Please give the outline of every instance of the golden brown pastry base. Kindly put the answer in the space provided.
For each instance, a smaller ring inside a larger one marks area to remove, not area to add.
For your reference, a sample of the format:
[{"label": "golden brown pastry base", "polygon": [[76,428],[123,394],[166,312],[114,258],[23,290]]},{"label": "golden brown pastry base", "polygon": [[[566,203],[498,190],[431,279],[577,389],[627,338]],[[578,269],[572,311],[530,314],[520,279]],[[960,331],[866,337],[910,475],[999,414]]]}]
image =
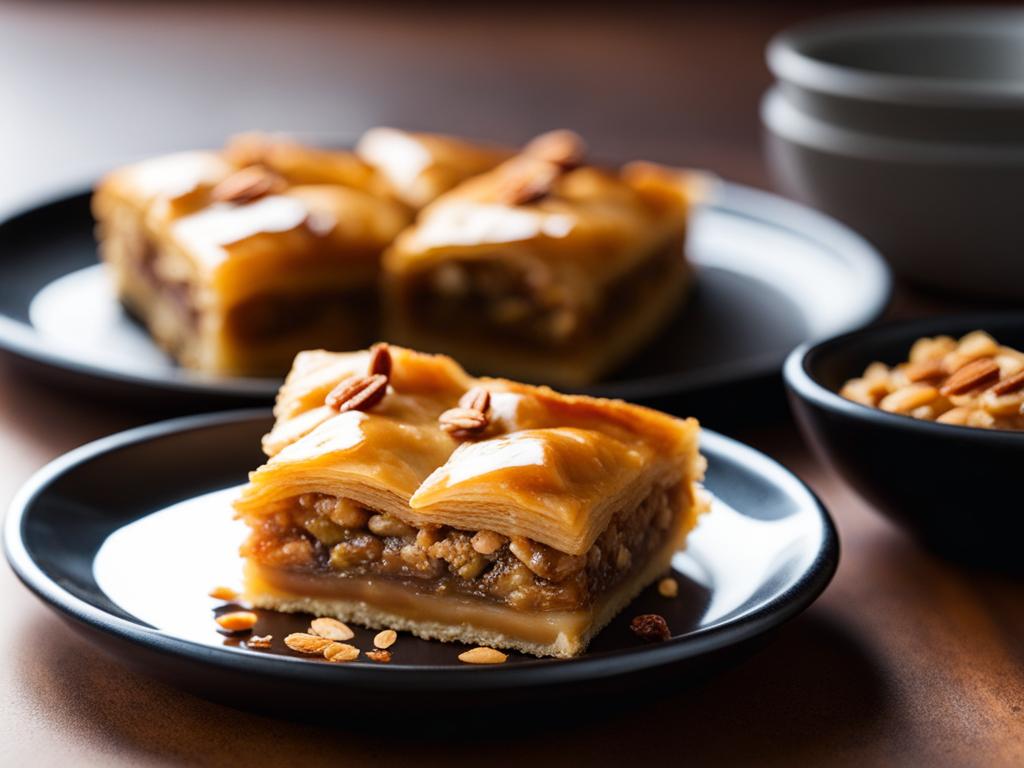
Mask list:
[{"label": "golden brown pastry base", "polygon": [[668,536],[665,546],[619,584],[600,597],[595,607],[573,611],[526,612],[493,603],[461,597],[445,597],[418,593],[401,583],[379,579],[306,577],[247,561],[246,566],[246,599],[255,607],[288,612],[305,612],[320,616],[331,616],[375,629],[388,628],[408,632],[420,638],[512,649],[540,657],[570,658],[583,652],[593,637],[602,629],[646,587],[669,569],[678,536]]}]

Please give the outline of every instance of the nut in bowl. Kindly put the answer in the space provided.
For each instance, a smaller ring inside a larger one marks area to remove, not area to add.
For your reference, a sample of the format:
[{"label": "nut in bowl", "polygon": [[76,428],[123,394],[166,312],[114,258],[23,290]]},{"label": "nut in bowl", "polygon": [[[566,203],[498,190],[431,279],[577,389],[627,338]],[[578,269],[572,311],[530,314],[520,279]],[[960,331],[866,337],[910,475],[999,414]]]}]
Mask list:
[{"label": "nut in bowl", "polygon": [[1024,398],[1024,313],[999,314],[951,316],[885,325],[798,347],[785,362],[784,378],[799,424],[816,451],[867,501],[917,536],[928,547],[954,559],[987,568],[1022,571],[1017,535],[1019,511],[1006,501],[1020,496],[1020,468],[1024,450],[1024,418],[1020,411]]}]

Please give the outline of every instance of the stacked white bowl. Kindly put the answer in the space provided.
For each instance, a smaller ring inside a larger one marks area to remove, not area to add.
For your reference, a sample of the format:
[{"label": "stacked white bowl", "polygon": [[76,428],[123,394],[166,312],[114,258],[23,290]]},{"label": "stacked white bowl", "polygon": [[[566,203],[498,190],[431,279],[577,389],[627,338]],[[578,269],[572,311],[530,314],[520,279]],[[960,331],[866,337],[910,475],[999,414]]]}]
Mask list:
[{"label": "stacked white bowl", "polygon": [[787,193],[843,220],[877,245],[899,274],[915,282],[956,294],[1024,299],[1024,9],[931,9],[881,12],[836,17],[795,28],[778,35],[768,46],[767,60],[777,82],[762,100],[762,118],[766,127],[768,159],[778,185]]}]

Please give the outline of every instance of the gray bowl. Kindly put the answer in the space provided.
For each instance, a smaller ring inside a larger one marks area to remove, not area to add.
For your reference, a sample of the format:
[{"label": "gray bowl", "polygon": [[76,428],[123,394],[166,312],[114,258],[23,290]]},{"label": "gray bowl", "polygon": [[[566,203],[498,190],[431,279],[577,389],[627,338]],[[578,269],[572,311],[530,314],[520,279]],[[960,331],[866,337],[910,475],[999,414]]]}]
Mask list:
[{"label": "gray bowl", "polygon": [[769,163],[778,185],[789,194],[822,209],[852,226],[878,245],[897,271],[911,280],[955,293],[1011,298],[1024,298],[1024,235],[1018,191],[1024,187],[1024,10],[960,10],[885,11],[842,17],[799,27],[777,36],[768,47],[768,64],[779,81],[762,102]]}]

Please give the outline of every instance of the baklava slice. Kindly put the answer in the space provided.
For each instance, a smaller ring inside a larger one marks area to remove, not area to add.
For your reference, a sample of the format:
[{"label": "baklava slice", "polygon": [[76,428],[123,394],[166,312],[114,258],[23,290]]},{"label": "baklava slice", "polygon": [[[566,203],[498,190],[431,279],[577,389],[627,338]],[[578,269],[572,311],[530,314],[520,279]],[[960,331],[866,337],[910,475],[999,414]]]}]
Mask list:
[{"label": "baklava slice", "polygon": [[705,465],[698,451],[698,424],[619,401],[573,396],[505,380],[472,378],[450,358],[379,346],[367,353],[304,352],[297,359],[276,403],[276,424],[263,442],[269,461],[252,473],[234,508],[251,530],[245,546],[247,598],[258,607],[331,616],[373,627],[408,631],[421,637],[515,649],[540,656],[572,657],[640,591],[666,571],[706,504],[699,485]]},{"label": "baklava slice", "polygon": [[375,336],[380,254],[410,219],[407,208],[386,195],[374,193],[365,180],[374,174],[350,153],[319,153],[334,157],[333,174],[314,175],[303,163],[318,165],[293,145],[278,143],[246,158],[240,151],[193,152],[145,161],[113,172],[100,182],[93,199],[101,256],[108,266],[121,302],[146,325],[154,339],[183,366],[219,375],[282,375],[298,350],[311,347],[360,348]]},{"label": "baklava slice", "polygon": [[474,372],[504,375],[574,387],[592,383],[645,345],[681,306],[691,277],[684,250],[688,208],[697,186],[689,173],[638,162],[615,171],[586,165],[582,143],[572,132],[558,131],[535,139],[523,152],[493,170],[467,180],[427,206],[384,255],[384,276],[386,336],[396,342],[453,355]]}]

